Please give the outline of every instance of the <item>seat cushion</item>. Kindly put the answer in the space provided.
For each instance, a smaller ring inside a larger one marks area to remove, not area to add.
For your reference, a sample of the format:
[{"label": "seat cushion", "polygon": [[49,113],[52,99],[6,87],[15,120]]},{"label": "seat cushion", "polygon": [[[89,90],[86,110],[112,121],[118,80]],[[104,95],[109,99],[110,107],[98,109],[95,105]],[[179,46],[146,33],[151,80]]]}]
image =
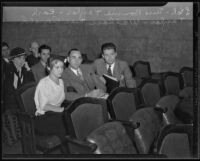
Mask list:
[{"label": "seat cushion", "polygon": [[50,149],[57,146],[61,144],[61,143],[60,139],[56,136],[55,135],[47,136],[42,136],[36,135],[36,142],[37,146],[42,147],[40,148]]},{"label": "seat cushion", "polygon": [[122,124],[116,121],[114,122],[107,123],[97,129],[90,134],[87,138],[87,139],[89,142],[97,144],[97,150],[94,152],[97,154],[137,154],[137,151],[125,129],[122,125]]},{"label": "seat cushion", "polygon": [[172,133],[165,136],[165,137],[162,142],[159,153],[161,154],[165,154],[166,155],[170,158],[190,158],[191,156],[190,150],[188,137],[187,134]]}]

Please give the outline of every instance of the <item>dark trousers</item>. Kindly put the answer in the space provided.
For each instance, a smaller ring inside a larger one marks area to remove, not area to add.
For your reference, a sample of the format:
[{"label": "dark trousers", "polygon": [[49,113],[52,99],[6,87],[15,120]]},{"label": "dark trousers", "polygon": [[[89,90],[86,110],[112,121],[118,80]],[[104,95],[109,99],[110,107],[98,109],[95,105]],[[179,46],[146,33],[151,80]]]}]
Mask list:
[{"label": "dark trousers", "polygon": [[36,116],[34,120],[34,124],[36,133],[40,134],[41,135],[54,135],[58,136],[61,140],[62,141],[66,140],[65,139],[66,133],[67,135],[67,130],[64,121],[64,117],[63,113],[53,112],[46,112],[45,114],[40,116]]}]

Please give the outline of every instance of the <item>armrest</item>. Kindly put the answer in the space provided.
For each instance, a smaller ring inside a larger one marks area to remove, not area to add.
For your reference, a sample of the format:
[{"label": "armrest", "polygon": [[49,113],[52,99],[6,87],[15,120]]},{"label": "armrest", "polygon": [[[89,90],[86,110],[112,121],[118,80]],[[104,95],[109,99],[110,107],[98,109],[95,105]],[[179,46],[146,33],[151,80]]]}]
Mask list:
[{"label": "armrest", "polygon": [[148,105],[142,104],[141,103],[138,107],[138,109],[146,107]]},{"label": "armrest", "polygon": [[130,121],[118,120],[115,121],[120,121],[122,124],[135,130],[135,129],[139,128],[140,124],[139,122],[134,123]]},{"label": "armrest", "polygon": [[166,113],[168,110],[169,109],[165,107],[165,108],[158,107],[154,107],[154,110],[162,113]]},{"label": "armrest", "polygon": [[73,92],[77,93],[76,89],[72,86],[67,86],[67,91],[69,92]]},{"label": "armrest", "polygon": [[62,103],[61,106],[62,107],[66,108],[74,101],[70,101],[65,99]]},{"label": "armrest", "polygon": [[68,141],[68,142],[73,144],[77,146],[87,152],[92,153],[97,149],[97,145],[93,143],[91,143],[87,141],[82,141],[75,138],[73,138],[68,135],[66,136],[64,137],[66,137],[66,141]]},{"label": "armrest", "polygon": [[119,121],[120,122],[125,126],[132,129],[133,130],[134,130],[140,127],[140,123],[138,122],[134,123],[130,121],[120,120],[116,120],[118,119],[114,120],[109,120],[109,122],[115,121]]},{"label": "armrest", "polygon": [[18,111],[17,114],[18,115],[21,117],[30,119],[34,119],[35,115],[28,114],[27,112]]}]

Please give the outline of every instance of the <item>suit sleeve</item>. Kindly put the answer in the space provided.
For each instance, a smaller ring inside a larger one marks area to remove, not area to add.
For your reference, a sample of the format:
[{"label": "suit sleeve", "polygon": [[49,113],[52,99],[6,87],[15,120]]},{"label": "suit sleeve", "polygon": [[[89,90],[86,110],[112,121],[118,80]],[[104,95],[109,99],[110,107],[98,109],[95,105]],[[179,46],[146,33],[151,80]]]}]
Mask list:
[{"label": "suit sleeve", "polygon": [[92,76],[94,82],[96,87],[103,90],[105,93],[107,89],[105,85],[99,78],[99,76],[94,73]]},{"label": "suit sleeve", "polygon": [[68,76],[64,73],[63,72],[62,79],[64,83],[65,98],[67,101],[73,101],[79,98],[84,97],[84,94],[81,94],[75,91],[76,89],[70,84],[68,80]]},{"label": "suit sleeve", "polygon": [[30,82],[31,81],[35,81],[35,80],[32,70],[28,71],[27,72],[27,76]]},{"label": "suit sleeve", "polygon": [[88,69],[88,74],[89,72],[88,78],[89,76],[92,80],[93,87],[95,87],[99,89],[102,89],[105,93],[106,91],[106,87],[104,83],[99,79],[100,76],[96,74],[95,69],[97,68],[93,65],[95,64],[91,64]]},{"label": "suit sleeve", "polygon": [[38,79],[37,73],[35,69],[36,68],[31,68],[31,72],[32,71],[35,82],[39,83],[37,82],[39,82],[39,77]]},{"label": "suit sleeve", "polygon": [[134,77],[133,79],[132,73],[127,63],[125,61],[124,66],[124,77],[126,85],[128,88],[135,88],[136,87],[136,83]]}]

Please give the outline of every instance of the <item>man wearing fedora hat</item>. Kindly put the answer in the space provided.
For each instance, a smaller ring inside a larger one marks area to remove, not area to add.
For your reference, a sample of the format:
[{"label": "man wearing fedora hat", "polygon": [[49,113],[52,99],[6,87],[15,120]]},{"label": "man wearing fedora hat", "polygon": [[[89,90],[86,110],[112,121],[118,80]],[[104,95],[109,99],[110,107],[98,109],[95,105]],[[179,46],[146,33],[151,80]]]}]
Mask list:
[{"label": "man wearing fedora hat", "polygon": [[[18,127],[17,119],[15,114],[18,109],[18,106],[16,98],[16,90],[27,83],[35,81],[32,73],[25,59],[26,54],[24,49],[19,47],[17,47],[11,50],[9,60],[10,60],[10,64],[5,74],[4,83],[4,89],[5,89],[3,94],[4,96],[4,109],[5,109],[4,113],[6,116],[6,118],[10,117],[8,125],[2,125],[12,134],[8,135],[13,137],[8,144],[12,144],[12,140],[16,141],[18,139],[16,135],[18,134],[13,134],[13,132],[17,132],[19,129],[15,128]],[[8,123],[8,120],[4,121]]]}]

